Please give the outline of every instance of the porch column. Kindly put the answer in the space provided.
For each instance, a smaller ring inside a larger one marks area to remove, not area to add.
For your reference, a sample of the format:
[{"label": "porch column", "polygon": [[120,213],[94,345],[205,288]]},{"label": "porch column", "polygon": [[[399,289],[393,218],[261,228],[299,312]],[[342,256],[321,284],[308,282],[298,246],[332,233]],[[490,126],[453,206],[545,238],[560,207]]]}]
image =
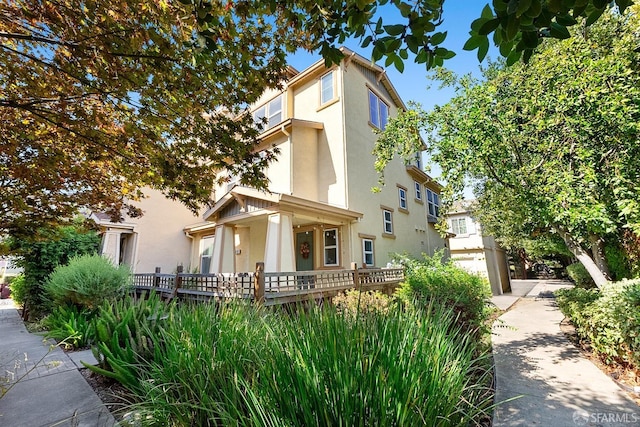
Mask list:
[{"label": "porch column", "polygon": [[292,213],[281,212],[276,214],[268,215],[268,221],[265,248],[265,272],[286,272],[295,271],[295,262],[294,239],[292,219]]},{"label": "porch column", "polygon": [[234,229],[232,226],[218,225],[215,230],[215,234],[213,250],[211,260],[210,273],[231,273],[235,272]]},{"label": "porch column", "polygon": [[102,242],[101,255],[109,260],[116,266],[118,265],[120,249],[120,231],[107,230],[103,234],[102,238]]}]

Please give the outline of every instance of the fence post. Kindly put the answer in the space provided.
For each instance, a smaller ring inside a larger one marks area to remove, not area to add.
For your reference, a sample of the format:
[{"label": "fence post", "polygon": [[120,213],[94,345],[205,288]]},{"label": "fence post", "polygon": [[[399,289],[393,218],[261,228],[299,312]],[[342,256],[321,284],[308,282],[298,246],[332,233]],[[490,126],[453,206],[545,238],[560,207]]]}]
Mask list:
[{"label": "fence post", "polygon": [[182,279],[183,279],[181,275],[183,272],[183,266],[178,264],[176,272],[177,271],[175,278],[174,285],[174,289],[172,294],[172,298],[176,298],[178,294],[178,289],[181,287],[182,283]]},{"label": "fence post", "polygon": [[265,300],[265,287],[264,266],[264,262],[256,262],[256,269],[254,277],[254,299],[257,304],[263,304]]},{"label": "fence post", "polygon": [[355,271],[354,272],[353,275],[354,287],[355,289],[360,290],[361,286],[357,264],[356,262],[352,262],[351,265],[351,270]]},{"label": "fence post", "polygon": [[153,279],[153,287],[158,288],[160,283],[160,279],[161,267],[155,267],[155,271]]}]

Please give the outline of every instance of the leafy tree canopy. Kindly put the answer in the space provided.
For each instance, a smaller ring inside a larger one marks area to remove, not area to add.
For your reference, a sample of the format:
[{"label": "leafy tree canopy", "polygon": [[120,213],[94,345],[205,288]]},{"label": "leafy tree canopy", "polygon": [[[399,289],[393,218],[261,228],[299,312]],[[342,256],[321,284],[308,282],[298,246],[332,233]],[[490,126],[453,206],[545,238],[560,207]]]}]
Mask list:
[{"label": "leafy tree canopy", "polygon": [[[329,63],[341,60],[338,46],[349,37],[359,37],[363,47],[373,44],[372,57],[401,70],[409,56],[429,69],[454,55],[443,46],[447,34],[438,31],[445,0],[426,0],[408,3],[397,0],[300,1],[102,0],[87,2],[36,0],[0,0],[0,231],[7,233],[32,233],[42,225],[68,218],[81,206],[108,212],[117,220],[123,210],[133,215],[140,213],[131,202],[143,196],[142,187],[157,188],[195,210],[209,202],[217,171],[225,170],[242,177],[242,182],[262,189],[266,184],[262,169],[274,158],[272,151],[261,157],[255,151],[258,133],[250,116],[242,110],[258,99],[265,87],[277,87],[286,74],[286,55],[300,48],[320,52]],[[593,22],[609,3],[601,0],[495,0],[471,26],[471,37],[464,49],[477,49],[480,59],[486,54],[490,33],[510,62],[529,55],[544,37],[564,38],[580,16]],[[397,8],[402,18],[397,22],[384,22],[378,18],[382,7]],[[618,7],[625,9],[632,1],[617,0]]]},{"label": "leafy tree canopy", "polygon": [[434,160],[441,166],[448,185],[449,198],[461,192],[467,178],[474,182],[479,206],[477,214],[486,231],[509,242],[547,233],[559,235],[600,284],[606,278],[607,270],[602,248],[607,241],[619,239],[625,230],[640,235],[640,134],[640,22],[636,6],[627,16],[609,12],[597,23],[572,38],[542,45],[529,63],[506,67],[502,62],[492,64],[484,71],[485,81],[480,82],[468,77],[457,78],[446,71],[438,71],[443,83],[456,86],[457,96],[447,104],[427,113],[415,109],[390,122],[376,149],[380,158],[388,157],[394,150],[405,151],[416,144],[416,133],[420,131],[425,135]]}]

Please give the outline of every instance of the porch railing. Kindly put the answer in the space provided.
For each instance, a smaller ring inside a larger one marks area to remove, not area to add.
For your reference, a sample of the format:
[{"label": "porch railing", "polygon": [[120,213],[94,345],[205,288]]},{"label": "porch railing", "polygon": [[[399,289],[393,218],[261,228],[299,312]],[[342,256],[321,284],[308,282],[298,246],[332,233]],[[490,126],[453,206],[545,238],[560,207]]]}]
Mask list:
[{"label": "porch railing", "polygon": [[184,273],[180,267],[176,274],[163,274],[159,268],[153,273],[134,274],[134,286],[137,291],[148,291],[153,290],[167,297],[191,300],[218,300],[238,298],[256,301],[265,305],[275,305],[298,301],[331,297],[346,289],[378,290],[391,293],[404,279],[404,272],[403,268],[362,269],[353,264],[351,269],[339,270],[325,270],[286,272],[263,272],[263,263],[257,263],[256,272],[225,274],[200,274]]}]

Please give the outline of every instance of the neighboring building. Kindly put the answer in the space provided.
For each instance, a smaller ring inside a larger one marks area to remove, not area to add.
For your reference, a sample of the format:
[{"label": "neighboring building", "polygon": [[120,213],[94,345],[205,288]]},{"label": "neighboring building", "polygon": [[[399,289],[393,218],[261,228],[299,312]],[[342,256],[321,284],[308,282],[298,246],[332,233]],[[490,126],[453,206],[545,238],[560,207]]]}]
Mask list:
[{"label": "neighboring building", "polygon": [[470,272],[480,274],[489,280],[493,295],[498,295],[511,291],[508,262],[506,253],[492,236],[483,236],[480,223],[476,221],[472,215],[472,201],[463,201],[456,204],[447,215],[447,221],[449,225],[450,236],[448,240],[450,255],[452,259],[456,264]]},{"label": "neighboring building", "polygon": [[[229,181],[215,189],[213,206],[205,212],[200,222],[182,222],[183,234],[190,244],[190,254],[183,255],[184,244],[170,243],[163,255],[172,257],[173,265],[183,263],[185,270],[216,273],[254,271],[256,262],[265,261],[265,271],[295,271],[349,268],[352,262],[369,267],[384,267],[391,259],[391,254],[405,252],[411,255],[432,254],[446,245],[434,227],[438,215],[440,186],[423,171],[418,152],[414,163],[407,165],[397,158],[385,170],[385,186],[376,194],[371,189],[378,181],[372,152],[376,139],[373,129],[384,129],[389,118],[405,107],[383,69],[345,48],[346,58],[339,64],[326,69],[323,59],[302,72],[293,71],[282,90],[267,90],[252,110],[257,122],[264,118],[266,122],[258,151],[276,147],[280,150],[277,162],[272,163],[265,172],[269,181],[269,193],[239,185],[236,177],[224,176]],[[135,264],[135,271],[153,271],[153,262]],[[153,223],[157,218],[147,218],[151,210],[140,220]],[[138,248],[134,259],[139,259],[143,249]],[[170,222],[161,215],[161,227]],[[113,247],[109,252],[122,254]],[[137,237],[142,244],[142,230]],[[118,257],[126,262],[126,254]]]},{"label": "neighboring building", "polygon": [[15,266],[14,262],[14,258],[9,256],[0,256],[0,284],[8,282],[14,277],[22,273],[22,269]]}]

